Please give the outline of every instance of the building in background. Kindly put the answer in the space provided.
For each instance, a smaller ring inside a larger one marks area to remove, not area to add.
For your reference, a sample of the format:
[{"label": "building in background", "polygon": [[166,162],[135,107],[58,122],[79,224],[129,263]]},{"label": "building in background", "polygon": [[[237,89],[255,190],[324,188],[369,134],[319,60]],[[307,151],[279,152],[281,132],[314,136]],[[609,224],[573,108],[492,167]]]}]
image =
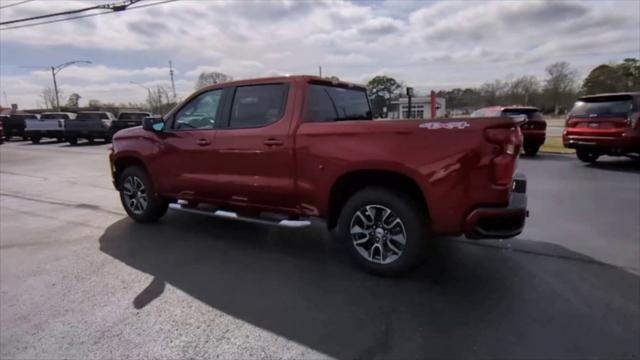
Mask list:
[{"label": "building in background", "polygon": [[[411,118],[426,119],[431,118],[430,110],[431,104],[431,100],[429,96],[420,96],[416,97],[412,97],[411,112]],[[393,119],[398,119],[409,118],[409,106],[407,97],[403,97],[391,101],[388,110],[388,118]],[[436,109],[437,117],[446,117],[446,103],[445,98],[437,97],[436,100]]]}]

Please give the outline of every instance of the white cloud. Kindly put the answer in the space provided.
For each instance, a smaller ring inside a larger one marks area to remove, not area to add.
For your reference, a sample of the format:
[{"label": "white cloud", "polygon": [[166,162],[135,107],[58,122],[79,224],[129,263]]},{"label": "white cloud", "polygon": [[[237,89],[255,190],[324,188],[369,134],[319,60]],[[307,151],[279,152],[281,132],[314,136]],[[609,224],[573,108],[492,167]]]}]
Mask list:
[{"label": "white cloud", "polygon": [[[88,66],[72,66],[60,72],[59,77],[63,89],[83,89],[93,94],[126,100],[133,94],[143,98],[144,90],[127,83],[131,80],[144,82],[168,82],[167,60],[172,59],[177,66],[175,76],[181,87],[179,91],[191,92],[196,77],[203,71],[219,71],[236,78],[282,74],[316,73],[321,64],[325,73],[360,82],[371,76],[385,72],[415,86],[445,87],[481,83],[513,73],[542,74],[545,66],[555,61],[568,60],[580,69],[640,53],[640,3],[635,1],[611,2],[515,1],[461,2],[351,2],[339,1],[182,1],[59,23],[4,31],[0,35],[0,46],[3,51],[0,84],[10,97],[18,98],[27,106],[36,105],[38,95],[32,92],[51,83],[49,72],[18,70],[25,60],[4,49],[29,49],[32,54],[55,53],[62,62],[77,58],[96,59],[99,54],[111,54]],[[33,1],[2,10],[0,17],[3,21],[51,12],[51,2]],[[56,10],[75,9],[95,3],[90,1],[56,1]],[[111,89],[101,93],[100,88]]]}]

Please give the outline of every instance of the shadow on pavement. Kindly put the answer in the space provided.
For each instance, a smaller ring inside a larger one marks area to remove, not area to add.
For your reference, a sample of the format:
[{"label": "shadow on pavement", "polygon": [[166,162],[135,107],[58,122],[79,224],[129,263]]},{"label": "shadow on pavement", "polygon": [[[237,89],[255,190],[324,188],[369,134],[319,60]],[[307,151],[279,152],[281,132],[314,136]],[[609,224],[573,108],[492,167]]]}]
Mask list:
[{"label": "shadow on pavement", "polygon": [[520,155],[521,159],[524,159],[536,161],[552,160],[567,161],[573,161],[577,160],[574,155],[570,154],[565,154],[553,153],[541,152],[533,156],[522,154]]},{"label": "shadow on pavement", "polygon": [[640,173],[640,159],[618,158],[611,158],[609,157],[600,159],[595,163],[585,165],[590,168],[596,169],[613,171],[629,173]]},{"label": "shadow on pavement", "polygon": [[[99,240],[101,251],[139,270],[154,276],[154,280],[133,299],[123,299],[139,309],[152,301],[161,301],[165,282],[220,311],[326,354],[339,358],[467,358],[471,357],[506,358],[580,358],[591,357],[614,358],[639,356],[640,347],[639,277],[618,268],[569,259],[584,257],[563,248],[564,259],[505,250],[458,241],[443,241],[436,259],[404,278],[390,279],[374,277],[353,266],[340,246],[332,241],[320,226],[291,230],[171,213],[158,224],[142,225],[123,219],[109,226]],[[536,249],[536,242],[529,241],[528,250]]]}]

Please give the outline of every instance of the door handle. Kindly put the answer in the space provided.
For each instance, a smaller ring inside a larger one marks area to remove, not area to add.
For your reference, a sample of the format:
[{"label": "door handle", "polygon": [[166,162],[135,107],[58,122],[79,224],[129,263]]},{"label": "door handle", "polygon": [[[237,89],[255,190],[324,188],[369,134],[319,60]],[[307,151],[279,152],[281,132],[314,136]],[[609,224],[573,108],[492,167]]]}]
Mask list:
[{"label": "door handle", "polygon": [[207,139],[198,139],[197,141],[197,145],[202,146],[206,146],[211,144],[211,142]]},{"label": "door handle", "polygon": [[269,146],[280,146],[284,145],[284,143],[283,141],[278,139],[271,138],[264,141],[264,145]]}]

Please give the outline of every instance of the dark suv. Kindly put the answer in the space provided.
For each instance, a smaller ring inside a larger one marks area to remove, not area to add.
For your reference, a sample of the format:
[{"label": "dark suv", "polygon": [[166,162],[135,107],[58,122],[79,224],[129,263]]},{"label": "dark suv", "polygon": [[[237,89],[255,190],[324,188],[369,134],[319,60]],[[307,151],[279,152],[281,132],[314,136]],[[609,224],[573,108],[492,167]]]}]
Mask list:
[{"label": "dark suv", "polygon": [[540,148],[544,143],[546,139],[546,130],[547,124],[538,108],[534,107],[513,105],[514,106],[499,106],[487,107],[477,110],[470,115],[473,117],[501,117],[526,116],[527,121],[520,126],[524,139],[523,148],[526,154],[532,156],[537,154]]},{"label": "dark suv", "polygon": [[640,92],[633,93],[623,93],[603,94],[584,96],[577,100],[566,121],[566,126],[563,132],[563,143],[566,148],[576,149],[577,157],[582,161],[591,163],[596,161],[601,155],[620,156],[640,156],[640,126],[639,122],[640,110]]}]

